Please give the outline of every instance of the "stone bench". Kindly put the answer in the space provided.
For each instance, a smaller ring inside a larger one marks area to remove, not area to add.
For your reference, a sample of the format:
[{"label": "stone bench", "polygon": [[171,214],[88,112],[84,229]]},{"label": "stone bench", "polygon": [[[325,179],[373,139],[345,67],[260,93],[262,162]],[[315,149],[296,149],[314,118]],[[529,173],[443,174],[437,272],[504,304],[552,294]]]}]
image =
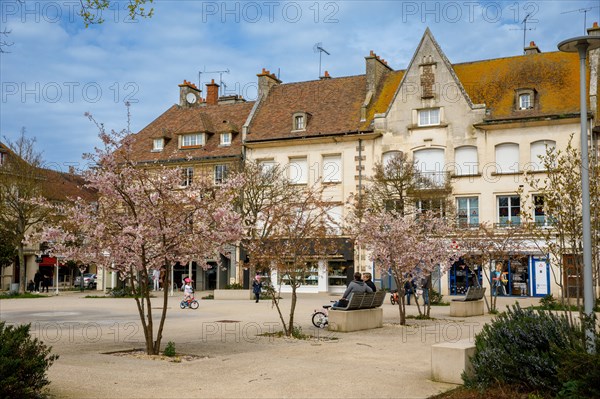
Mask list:
[{"label": "stone bench", "polygon": [[251,290],[245,289],[214,289],[214,300],[244,300],[253,299],[254,295]]},{"label": "stone bench", "polygon": [[344,332],[348,332],[368,329],[379,328],[383,327],[383,310],[381,306],[385,300],[386,291],[378,291],[374,293],[351,294],[347,304],[342,307],[333,307],[329,310],[328,323],[328,329],[332,331]]},{"label": "stone bench", "polygon": [[484,304],[482,299],[485,293],[486,288],[480,287],[469,287],[465,297],[461,299],[453,299],[450,303],[450,316],[457,317],[464,317],[479,316],[484,314]]},{"label": "stone bench", "polygon": [[465,339],[455,342],[443,343],[432,345],[431,350],[431,372],[432,380],[442,382],[457,384],[463,384],[461,375],[465,370],[469,375],[473,372],[470,358],[475,354],[475,343],[470,339]]}]

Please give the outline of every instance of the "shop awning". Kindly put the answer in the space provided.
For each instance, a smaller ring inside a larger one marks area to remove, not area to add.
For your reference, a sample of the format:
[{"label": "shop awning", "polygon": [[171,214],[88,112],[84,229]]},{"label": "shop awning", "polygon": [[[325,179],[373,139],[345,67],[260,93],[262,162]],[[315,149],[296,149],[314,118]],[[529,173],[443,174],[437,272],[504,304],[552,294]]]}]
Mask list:
[{"label": "shop awning", "polygon": [[[44,256],[43,256],[37,260],[40,267],[43,266],[52,266],[56,267],[57,261],[56,257]],[[59,262],[59,266],[63,267],[66,265],[63,263]]]}]

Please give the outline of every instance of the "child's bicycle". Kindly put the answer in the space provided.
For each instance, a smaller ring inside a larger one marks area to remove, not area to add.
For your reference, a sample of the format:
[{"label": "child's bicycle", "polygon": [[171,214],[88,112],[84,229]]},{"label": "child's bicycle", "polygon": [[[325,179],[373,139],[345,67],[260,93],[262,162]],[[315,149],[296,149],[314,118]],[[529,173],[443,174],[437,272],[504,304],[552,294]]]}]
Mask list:
[{"label": "child's bicycle", "polygon": [[395,305],[397,303],[399,303],[399,297],[398,290],[393,290],[391,293],[390,297],[390,301],[392,305]]},{"label": "child's bicycle", "polygon": [[182,309],[189,308],[196,310],[199,306],[199,304],[197,300],[192,296],[191,298],[187,299],[183,299],[180,304],[180,308]]},{"label": "child's bicycle", "polygon": [[328,326],[328,313],[329,307],[330,309],[332,305],[323,305],[323,310],[315,309],[312,316],[312,322],[315,327],[320,328],[324,328]]}]

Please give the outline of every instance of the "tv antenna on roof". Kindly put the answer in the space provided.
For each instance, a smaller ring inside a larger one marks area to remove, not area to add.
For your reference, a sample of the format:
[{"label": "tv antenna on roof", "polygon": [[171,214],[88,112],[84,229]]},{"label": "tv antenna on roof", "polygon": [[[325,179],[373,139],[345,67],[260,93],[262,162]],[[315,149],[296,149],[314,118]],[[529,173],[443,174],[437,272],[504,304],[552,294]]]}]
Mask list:
[{"label": "tv antenna on roof", "polygon": [[527,23],[529,19],[532,15],[532,13],[528,13],[530,14],[527,14],[521,23],[523,24],[523,28],[515,29],[510,29],[513,30],[523,30],[523,49],[525,49],[526,45],[526,32],[529,30],[535,30],[535,28],[527,28]]},{"label": "tv antenna on roof", "polygon": [[584,35],[586,35],[587,21],[587,12],[590,11],[595,8],[600,8],[600,6],[594,6],[592,7],[582,8],[575,10],[566,11],[561,13],[562,14],[566,14],[576,12],[583,13],[584,15],[584,21],[583,25]]},{"label": "tv antenna on roof", "polygon": [[316,52],[314,53],[319,52],[319,79],[321,76],[321,59],[323,51],[325,54],[330,55],[330,53],[323,48],[321,42],[317,42],[313,47],[313,51]]},{"label": "tv antenna on roof", "polygon": [[224,83],[222,79],[222,75],[225,73],[229,74],[230,70],[228,69],[224,70],[210,71],[206,71],[206,69],[204,66],[204,70],[198,72],[199,78],[199,83],[198,87],[202,87],[201,76],[203,73],[210,74],[214,74],[218,73],[219,75],[219,85],[221,89],[221,94],[223,94],[223,91]]}]

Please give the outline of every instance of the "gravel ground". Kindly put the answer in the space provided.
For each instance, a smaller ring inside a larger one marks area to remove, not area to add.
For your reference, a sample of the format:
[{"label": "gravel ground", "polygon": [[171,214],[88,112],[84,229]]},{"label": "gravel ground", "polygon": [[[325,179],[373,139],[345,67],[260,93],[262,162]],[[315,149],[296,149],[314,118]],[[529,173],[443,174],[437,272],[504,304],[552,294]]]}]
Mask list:
[{"label": "gravel ground", "polygon": [[[277,313],[268,301],[261,302],[234,300],[201,300],[198,310],[179,309],[179,297],[170,297],[162,344],[174,341],[178,353],[189,356],[178,362],[138,355],[119,356],[113,352],[144,348],[144,340],[134,299],[86,298],[78,292],[33,299],[5,299],[0,301],[0,319],[9,323],[32,323],[31,333],[53,347],[60,357],[49,370],[48,394],[55,398],[250,398],[425,398],[453,388],[451,384],[430,381],[431,357],[431,344],[472,338],[491,317],[449,318],[449,307],[432,307],[433,320],[423,321],[408,319],[408,326],[400,326],[397,307],[387,301],[384,305],[384,328],[348,333],[334,333],[313,328],[310,319],[312,311],[335,298],[325,294],[300,294],[295,318],[304,333],[322,337],[305,340],[277,338],[261,334],[282,330]],[[161,311],[162,299],[156,298],[152,304],[156,319]],[[498,298],[498,306],[501,310],[516,299]],[[522,306],[538,302],[533,298],[519,298]],[[416,305],[408,307],[408,315],[418,315]],[[282,302],[287,312],[290,300],[285,296]]]}]

